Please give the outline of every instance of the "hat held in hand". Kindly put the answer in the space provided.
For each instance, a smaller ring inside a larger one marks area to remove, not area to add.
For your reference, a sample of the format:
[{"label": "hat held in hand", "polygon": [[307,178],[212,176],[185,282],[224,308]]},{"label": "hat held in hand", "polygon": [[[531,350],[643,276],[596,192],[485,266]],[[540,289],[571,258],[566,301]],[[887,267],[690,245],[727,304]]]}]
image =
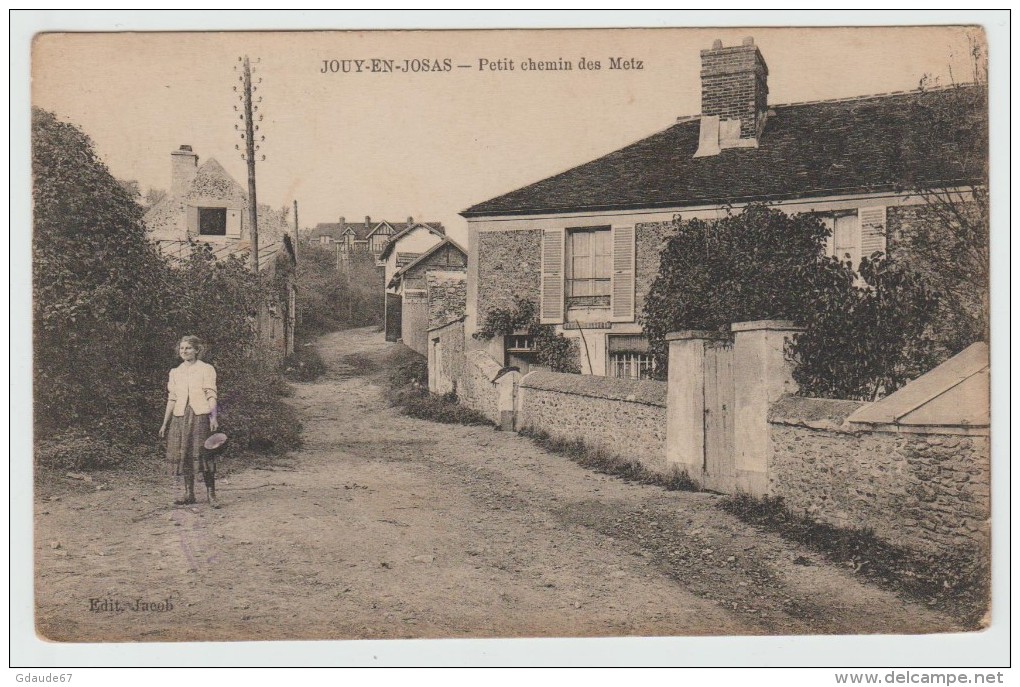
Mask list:
[{"label": "hat held in hand", "polygon": [[203,446],[208,450],[215,450],[221,447],[227,440],[227,435],[223,433],[219,432],[213,434],[208,437]]}]

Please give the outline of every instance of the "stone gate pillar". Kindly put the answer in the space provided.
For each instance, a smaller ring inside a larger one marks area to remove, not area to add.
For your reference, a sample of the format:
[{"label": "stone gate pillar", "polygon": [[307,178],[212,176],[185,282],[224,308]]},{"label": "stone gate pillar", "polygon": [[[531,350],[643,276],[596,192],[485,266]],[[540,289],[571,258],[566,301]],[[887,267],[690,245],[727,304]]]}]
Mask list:
[{"label": "stone gate pillar", "polygon": [[784,395],[797,392],[797,386],[792,377],[792,364],[786,360],[785,351],[786,342],[799,330],[790,321],[763,320],[748,322],[734,323],[730,326],[734,337],[732,368],[734,384],[734,442],[736,485],[738,490],[756,496],[767,494],[769,445],[768,421],[769,406]]}]

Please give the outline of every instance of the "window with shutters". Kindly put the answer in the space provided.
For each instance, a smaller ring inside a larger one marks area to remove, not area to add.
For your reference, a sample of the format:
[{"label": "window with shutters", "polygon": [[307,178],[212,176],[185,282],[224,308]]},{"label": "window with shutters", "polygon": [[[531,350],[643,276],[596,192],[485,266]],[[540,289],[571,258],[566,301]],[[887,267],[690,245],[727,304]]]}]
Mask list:
[{"label": "window with shutters", "polygon": [[225,236],[227,233],[227,208],[199,208],[198,212],[199,234],[205,236]]},{"label": "window with shutters", "polygon": [[610,307],[612,259],[611,231],[609,227],[568,229],[566,245],[565,294],[567,308]]},{"label": "window with shutters", "polygon": [[856,210],[827,213],[819,215],[829,232],[826,242],[826,255],[836,257],[843,261],[849,260],[856,270],[862,257],[869,257],[876,252],[886,252],[886,234],[885,230],[886,218],[885,207],[867,207]]},{"label": "window with shutters", "polygon": [[552,228],[542,229],[541,324],[560,324],[564,322],[568,311],[573,309],[575,317],[615,322],[633,322],[635,318],[635,274],[636,232],[634,226]]}]

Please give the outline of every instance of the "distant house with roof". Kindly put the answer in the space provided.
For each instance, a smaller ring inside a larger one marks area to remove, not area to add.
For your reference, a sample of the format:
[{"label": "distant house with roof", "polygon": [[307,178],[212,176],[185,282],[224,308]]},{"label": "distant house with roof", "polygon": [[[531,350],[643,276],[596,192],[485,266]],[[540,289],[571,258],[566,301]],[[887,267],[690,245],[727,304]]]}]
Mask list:
[{"label": "distant house with roof", "polygon": [[[530,299],[539,306],[541,321],[579,343],[584,374],[643,378],[651,372],[652,359],[638,319],[659,266],[661,249],[674,230],[674,217],[713,219],[753,202],[767,202],[789,213],[815,212],[832,231],[827,248],[830,255],[849,256],[854,263],[875,251],[898,253],[903,235],[924,214],[925,198],[909,191],[923,186],[965,190],[986,183],[986,160],[968,158],[961,167],[946,162],[961,157],[956,146],[967,131],[963,121],[933,143],[924,114],[931,109],[961,106],[960,95],[969,87],[877,95],[786,105],[768,105],[768,67],[751,38],[739,46],[723,47],[720,41],[701,53],[701,115],[682,118],[667,129],[600,158],[463,210],[469,228],[465,333],[469,343],[490,309],[512,307],[515,296]],[[497,339],[489,343],[493,359],[505,360],[507,341]],[[527,350],[527,344],[514,335],[512,345]]]},{"label": "distant house with roof", "polygon": [[369,252],[378,262],[388,242],[395,236],[402,234],[412,227],[422,224],[443,231],[441,223],[416,223],[411,216],[404,222],[392,222],[387,220],[373,221],[370,216],[365,216],[364,221],[350,223],[342,215],[337,223],[319,223],[313,229],[306,233],[307,240],[314,244],[326,247],[331,247],[336,251],[338,266],[342,266],[356,252]]},{"label": "distant house with roof", "polygon": [[456,292],[463,287],[467,263],[467,253],[460,245],[448,238],[444,238],[409,262],[397,269],[387,284],[387,293],[395,297],[390,305],[400,304],[400,319],[389,333],[396,339],[423,355],[427,355],[427,332],[440,318],[445,322],[463,315],[463,300],[453,300],[448,291]]},{"label": "distant house with roof", "polygon": [[384,328],[386,341],[399,341],[402,336],[401,320],[403,312],[402,295],[398,290],[398,283],[393,280],[399,271],[417,260],[447,239],[443,225],[436,223],[419,223],[409,222],[402,227],[400,231],[392,235],[382,250],[378,258],[383,270],[383,286],[386,293],[384,307]]},{"label": "distant house with roof", "polygon": [[[171,187],[166,196],[147,211],[143,218],[149,237],[166,256],[185,260],[197,246],[207,245],[217,259],[226,259],[232,256],[245,259],[251,249],[251,239],[247,208],[247,193],[216,160],[211,158],[202,164],[189,144],[171,152]],[[273,274],[281,267],[281,263],[293,265],[296,259],[287,231],[285,214],[261,204],[257,209],[259,269]],[[289,295],[282,304],[268,298],[258,317],[260,335],[267,347],[281,355],[293,353],[296,299],[296,289],[291,279],[287,289]]]}]

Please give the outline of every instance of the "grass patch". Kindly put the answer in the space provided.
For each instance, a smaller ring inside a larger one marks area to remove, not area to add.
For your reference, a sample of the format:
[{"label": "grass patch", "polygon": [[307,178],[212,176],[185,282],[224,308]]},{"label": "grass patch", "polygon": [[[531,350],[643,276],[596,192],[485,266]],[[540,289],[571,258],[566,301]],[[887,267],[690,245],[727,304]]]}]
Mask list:
[{"label": "grass patch", "polygon": [[627,481],[658,486],[670,491],[701,491],[700,485],[685,471],[676,470],[668,474],[664,474],[653,471],[635,460],[627,460],[608,451],[601,447],[591,445],[580,439],[565,439],[554,437],[545,431],[525,428],[518,432],[523,436],[528,437],[544,449],[566,456],[575,463],[600,473],[620,477]]},{"label": "grass patch", "polygon": [[752,497],[745,493],[725,497],[719,503],[720,508],[746,522],[806,546],[822,554],[831,562],[853,569],[855,573],[936,608],[950,612],[971,628],[978,629],[987,610],[990,597],[990,562],[987,553],[976,550],[962,551],[955,555],[922,554],[907,548],[895,546],[878,538],[871,529],[838,527],[816,521],[805,515],[794,514],[786,507],[782,497]]},{"label": "grass patch", "polygon": [[283,375],[287,380],[302,382],[313,382],[326,372],[326,366],[316,346],[312,342],[295,345],[295,351],[283,361]]},{"label": "grass patch", "polygon": [[455,393],[440,395],[430,393],[428,389],[428,376],[427,359],[408,348],[401,346],[396,350],[391,358],[391,370],[389,374],[387,397],[391,405],[399,407],[404,414],[420,419],[447,424],[478,425],[493,426],[492,422],[480,412],[460,404]]}]

